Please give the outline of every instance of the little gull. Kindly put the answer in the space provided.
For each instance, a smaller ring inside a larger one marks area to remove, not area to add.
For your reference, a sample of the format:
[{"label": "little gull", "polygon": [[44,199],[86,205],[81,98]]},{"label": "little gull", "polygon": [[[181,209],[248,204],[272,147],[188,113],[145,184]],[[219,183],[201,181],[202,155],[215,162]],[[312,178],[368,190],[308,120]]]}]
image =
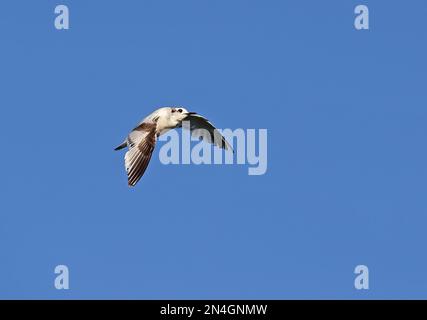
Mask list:
[{"label": "little gull", "polygon": [[151,158],[152,153],[155,147],[157,137],[172,129],[182,127],[182,121],[188,121],[190,125],[189,127],[193,135],[198,136],[206,141],[226,150],[232,150],[231,146],[213,125],[204,117],[194,112],[188,112],[184,107],[163,107],[156,110],[144,119],[131,131],[127,137],[115,150],[119,150],[128,147],[128,150],[125,155],[125,166],[128,178],[128,186],[135,186],[144,173]]}]

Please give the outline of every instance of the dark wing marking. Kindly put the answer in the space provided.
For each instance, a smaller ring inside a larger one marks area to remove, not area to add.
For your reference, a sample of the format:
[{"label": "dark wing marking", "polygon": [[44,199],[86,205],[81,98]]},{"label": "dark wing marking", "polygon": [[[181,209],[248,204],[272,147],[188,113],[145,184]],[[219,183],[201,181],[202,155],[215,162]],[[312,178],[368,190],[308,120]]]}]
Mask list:
[{"label": "dark wing marking", "polygon": [[135,186],[143,175],[151,158],[156,142],[156,123],[142,123],[132,131],[127,138],[129,150],[125,155],[125,166],[127,173],[129,186]]},{"label": "dark wing marking", "polygon": [[226,150],[232,150],[231,146],[213,125],[212,123],[202,116],[198,114],[192,113],[187,116],[187,117],[184,121],[190,121],[190,129],[193,137],[198,137],[206,141]]}]

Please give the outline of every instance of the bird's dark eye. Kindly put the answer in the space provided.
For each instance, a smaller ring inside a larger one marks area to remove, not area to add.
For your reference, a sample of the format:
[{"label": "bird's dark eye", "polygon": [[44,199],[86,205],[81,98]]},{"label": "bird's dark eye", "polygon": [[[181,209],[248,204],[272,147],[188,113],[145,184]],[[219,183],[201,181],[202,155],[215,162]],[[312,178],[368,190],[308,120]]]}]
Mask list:
[{"label": "bird's dark eye", "polygon": [[183,110],[182,109],[178,109],[178,112],[182,113]]},{"label": "bird's dark eye", "polygon": [[177,110],[174,109],[172,109],[171,112],[173,113]]}]

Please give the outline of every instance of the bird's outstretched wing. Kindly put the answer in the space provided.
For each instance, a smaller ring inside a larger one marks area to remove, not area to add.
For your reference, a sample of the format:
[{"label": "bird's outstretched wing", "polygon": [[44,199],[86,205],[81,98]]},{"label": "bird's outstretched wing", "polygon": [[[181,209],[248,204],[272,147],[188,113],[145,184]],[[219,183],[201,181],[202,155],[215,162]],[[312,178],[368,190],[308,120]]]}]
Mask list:
[{"label": "bird's outstretched wing", "polygon": [[196,113],[191,112],[185,119],[184,121],[190,121],[190,129],[192,136],[201,138],[205,141],[215,145],[226,150],[233,150],[231,146],[214,126],[212,123],[202,116]]},{"label": "bird's outstretched wing", "polygon": [[128,177],[128,186],[134,186],[138,182],[146,170],[156,143],[156,124],[152,122],[143,122],[134,129],[132,131],[127,138],[127,144],[129,148],[125,155],[125,166]]}]

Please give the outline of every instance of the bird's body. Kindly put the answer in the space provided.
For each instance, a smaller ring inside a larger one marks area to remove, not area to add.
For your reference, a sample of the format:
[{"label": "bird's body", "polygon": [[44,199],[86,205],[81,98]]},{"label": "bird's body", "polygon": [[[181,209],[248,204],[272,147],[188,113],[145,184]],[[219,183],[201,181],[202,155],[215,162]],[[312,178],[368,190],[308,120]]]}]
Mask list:
[{"label": "bird's body", "polygon": [[177,107],[163,107],[156,110],[141,121],[129,134],[125,140],[114,150],[119,150],[128,147],[129,149],[125,155],[125,166],[128,176],[128,185],[133,186],[137,183],[144,173],[148,165],[158,137],[163,134],[172,129],[181,127],[183,121],[189,121],[190,125],[190,130],[194,133],[204,138],[209,142],[214,144],[221,148],[227,149],[231,149],[231,147],[224,138],[212,124],[205,118],[193,112],[188,112],[185,108]]}]

